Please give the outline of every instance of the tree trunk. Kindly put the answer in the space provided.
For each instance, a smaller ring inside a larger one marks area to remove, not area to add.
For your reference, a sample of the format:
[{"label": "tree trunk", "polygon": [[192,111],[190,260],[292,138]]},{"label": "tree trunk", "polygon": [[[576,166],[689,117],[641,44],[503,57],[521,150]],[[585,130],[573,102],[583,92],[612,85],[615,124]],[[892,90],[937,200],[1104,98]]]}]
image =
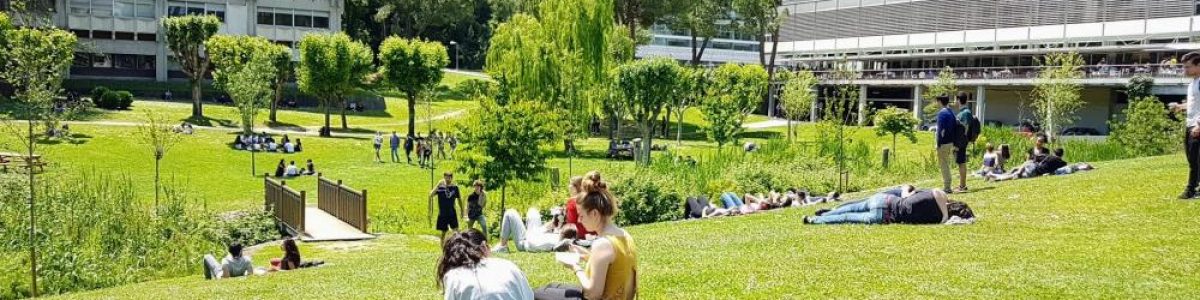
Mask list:
[{"label": "tree trunk", "polygon": [[793,142],[794,132],[791,118],[787,118],[788,136],[788,142],[791,143]]},{"label": "tree trunk", "polygon": [[274,101],[271,103],[269,116],[270,122],[274,123],[278,123],[277,118],[277,105],[281,100],[282,96],[283,84],[281,83],[276,86],[276,90],[275,97]]},{"label": "tree trunk", "polygon": [[650,166],[650,157],[652,142],[653,133],[652,124],[655,118],[652,117],[651,119],[643,121],[641,125],[642,133],[642,145],[639,157],[640,162],[644,166]]},{"label": "tree trunk", "polygon": [[610,124],[609,139],[612,140],[616,139],[616,133],[618,129],[619,125],[618,117],[615,115],[610,115]]},{"label": "tree trunk", "polygon": [[702,44],[699,47],[699,52],[693,58],[693,65],[698,66],[701,64],[705,51],[708,47],[708,43],[711,41],[712,37],[705,37]]},{"label": "tree trunk", "polygon": [[669,132],[669,121],[672,109],[671,107],[668,107],[665,115],[663,115],[661,130],[661,136],[665,138],[668,136]]},{"label": "tree trunk", "polygon": [[330,129],[331,123],[331,114],[328,105],[324,105],[324,110],[325,120],[324,124],[325,124],[320,133],[320,136],[325,137],[330,137],[331,135]]},{"label": "tree trunk", "polygon": [[677,129],[677,144],[678,146],[682,146],[682,139],[681,141],[682,133],[682,127],[684,120],[683,121],[685,111],[686,110],[681,107],[682,108],[677,111],[678,118]]},{"label": "tree trunk", "polygon": [[[37,250],[36,227],[35,176],[33,170],[33,165],[27,162],[29,186],[30,228],[29,226],[31,270],[31,288],[32,296],[36,298],[38,294],[37,281]],[[28,148],[30,157],[34,156],[34,150],[36,143],[33,129],[34,125],[32,116],[28,122]]]},{"label": "tree trunk", "polygon": [[159,204],[160,196],[160,164],[161,158],[156,155],[155,162],[155,211],[157,214]]},{"label": "tree trunk", "polygon": [[341,126],[344,130],[348,129],[346,112],[347,100],[348,99],[342,98],[340,102],[341,102]]},{"label": "tree trunk", "polygon": [[893,158],[897,155],[895,154],[897,150],[896,147],[897,137],[895,133],[893,133],[893,141],[891,151],[891,155]]},{"label": "tree trunk", "polygon": [[203,117],[202,101],[201,103],[202,96],[201,81],[198,79],[192,79],[191,83],[192,87],[193,108],[192,117],[199,119]]},{"label": "tree trunk", "polygon": [[415,96],[410,94],[408,98],[408,115],[409,113],[408,120],[408,136],[415,136],[415,105],[416,101]]}]

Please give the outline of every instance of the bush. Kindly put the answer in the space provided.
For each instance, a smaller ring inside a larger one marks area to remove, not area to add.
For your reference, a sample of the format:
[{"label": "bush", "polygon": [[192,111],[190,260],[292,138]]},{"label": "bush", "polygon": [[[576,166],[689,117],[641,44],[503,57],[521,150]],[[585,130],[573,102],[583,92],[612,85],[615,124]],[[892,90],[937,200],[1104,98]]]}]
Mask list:
[{"label": "bush", "polygon": [[109,89],[104,86],[97,86],[91,90],[90,95],[92,102],[97,104],[98,106],[101,100],[103,95],[109,91]]},{"label": "bush", "polygon": [[663,177],[652,172],[642,171],[634,171],[631,176],[619,178],[609,185],[619,202],[619,212],[616,218],[617,223],[621,225],[633,225],[678,220],[682,218],[682,206],[684,197],[672,189],[674,185]]},{"label": "bush", "polygon": [[123,110],[129,109],[132,105],[133,101],[133,96],[130,92],[126,91],[117,91],[117,97],[118,101],[117,106],[118,109]]},{"label": "bush", "polygon": [[473,79],[475,78],[465,80],[459,83],[454,89],[455,92],[467,98],[472,99],[484,96],[492,96],[498,91],[498,87],[496,83],[488,80],[480,79]]},{"label": "bush", "polygon": [[1178,150],[1178,144],[1180,137],[1184,135],[1183,128],[1177,121],[1173,121],[1170,117],[1170,113],[1156,97],[1151,96],[1133,100],[1124,111],[1126,118],[1123,122],[1113,120],[1108,123],[1113,128],[1110,139],[1124,148],[1124,151],[1133,156],[1146,156],[1167,154]]},{"label": "bush", "polygon": [[133,96],[129,91],[122,91],[108,90],[106,89],[100,97],[100,100],[95,102],[96,107],[111,110],[125,110],[132,106]]}]

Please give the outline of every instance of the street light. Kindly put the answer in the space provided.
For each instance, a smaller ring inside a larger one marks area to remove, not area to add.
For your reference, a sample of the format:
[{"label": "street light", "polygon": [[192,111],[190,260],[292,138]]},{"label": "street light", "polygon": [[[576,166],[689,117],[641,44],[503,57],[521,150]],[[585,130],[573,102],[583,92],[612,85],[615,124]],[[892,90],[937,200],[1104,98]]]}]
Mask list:
[{"label": "street light", "polygon": [[455,41],[451,41],[448,43],[452,46],[454,46],[455,52],[454,62],[455,70],[459,70],[459,47],[457,42]]}]

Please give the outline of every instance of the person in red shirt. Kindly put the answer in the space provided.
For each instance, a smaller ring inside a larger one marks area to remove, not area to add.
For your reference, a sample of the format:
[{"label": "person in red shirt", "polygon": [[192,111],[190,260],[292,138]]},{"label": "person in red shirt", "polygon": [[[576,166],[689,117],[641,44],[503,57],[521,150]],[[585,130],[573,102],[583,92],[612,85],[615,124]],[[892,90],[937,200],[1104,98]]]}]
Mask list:
[{"label": "person in red shirt", "polygon": [[577,206],[577,200],[581,192],[582,176],[575,176],[570,179],[568,187],[569,197],[565,206],[566,210],[566,222],[576,227],[576,231],[577,239],[586,239],[586,235],[590,232],[579,222],[579,214]]}]

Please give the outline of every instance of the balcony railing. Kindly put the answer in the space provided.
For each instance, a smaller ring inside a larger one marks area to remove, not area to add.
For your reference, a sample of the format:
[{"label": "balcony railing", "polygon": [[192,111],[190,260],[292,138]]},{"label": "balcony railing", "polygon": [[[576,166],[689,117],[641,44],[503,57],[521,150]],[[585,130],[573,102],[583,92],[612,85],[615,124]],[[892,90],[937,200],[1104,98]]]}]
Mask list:
[{"label": "balcony railing", "polygon": [[[1084,79],[1101,78],[1127,78],[1142,74],[1162,78],[1183,76],[1183,66],[1179,64],[1169,65],[1144,65],[1088,65],[1081,68]],[[954,78],[959,80],[964,79],[1036,79],[1040,71],[1052,67],[1036,66],[1027,66],[1023,67],[996,67],[974,68],[959,68],[953,70]],[[938,68],[862,70],[855,79],[862,80],[936,80],[942,69]],[[820,80],[836,80],[835,71],[813,71]]]}]

